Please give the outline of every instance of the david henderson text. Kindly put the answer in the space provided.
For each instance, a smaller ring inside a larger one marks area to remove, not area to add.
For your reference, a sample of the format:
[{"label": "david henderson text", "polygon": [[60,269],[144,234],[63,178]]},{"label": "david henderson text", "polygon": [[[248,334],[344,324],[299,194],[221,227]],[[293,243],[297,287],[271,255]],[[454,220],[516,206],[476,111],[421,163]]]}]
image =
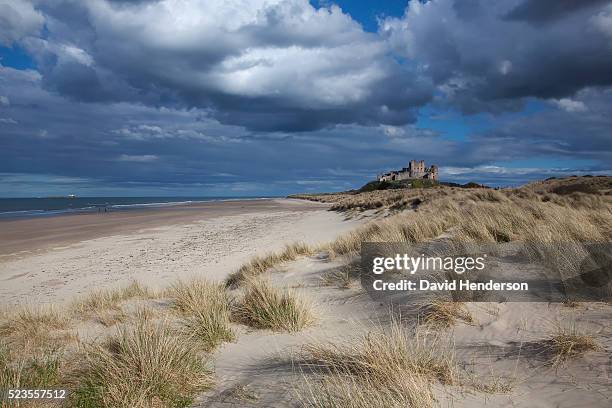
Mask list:
[{"label": "david henderson text", "polygon": [[528,291],[528,283],[524,282],[494,282],[492,279],[487,282],[471,282],[467,280],[456,281],[456,280],[440,282],[421,279],[417,281],[407,280],[402,280],[395,282],[386,282],[382,280],[375,280],[373,283],[373,288],[378,291],[383,291],[387,290],[394,291],[414,291],[418,290],[429,291],[449,291],[458,290],[487,291]]}]

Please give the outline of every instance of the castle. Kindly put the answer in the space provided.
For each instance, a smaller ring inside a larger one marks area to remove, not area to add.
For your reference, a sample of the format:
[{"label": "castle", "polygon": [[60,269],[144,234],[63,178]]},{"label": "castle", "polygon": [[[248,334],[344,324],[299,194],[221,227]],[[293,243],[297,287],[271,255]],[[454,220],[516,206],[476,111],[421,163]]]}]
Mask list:
[{"label": "castle", "polygon": [[435,164],[428,168],[425,166],[425,162],[422,159],[421,161],[411,160],[408,167],[403,169],[379,175],[378,174],[377,181],[391,181],[413,179],[421,179],[438,180],[438,168]]}]

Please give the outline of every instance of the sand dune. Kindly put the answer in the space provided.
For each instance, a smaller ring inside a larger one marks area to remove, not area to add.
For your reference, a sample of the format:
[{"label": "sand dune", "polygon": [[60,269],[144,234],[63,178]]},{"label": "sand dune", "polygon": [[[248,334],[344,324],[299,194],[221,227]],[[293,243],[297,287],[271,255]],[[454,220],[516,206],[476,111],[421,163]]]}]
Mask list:
[{"label": "sand dune", "polygon": [[[4,253],[0,266],[0,293],[4,306],[31,303],[70,303],[78,296],[81,302],[63,305],[58,309],[17,309],[0,317],[0,336],[12,346],[8,354],[13,361],[31,363],[32,351],[53,359],[55,343],[62,351],[62,374],[72,379],[71,390],[93,398],[96,406],[116,406],[113,398],[127,398],[117,406],[150,407],[162,401],[190,407],[417,407],[608,407],[612,399],[610,302],[545,303],[450,301],[434,297],[398,305],[371,296],[361,285],[358,261],[361,242],[403,240],[408,244],[422,241],[488,239],[500,243],[510,236],[514,242],[540,237],[529,235],[535,226],[541,231],[571,232],[575,238],[600,237],[609,240],[609,203],[605,197],[524,195],[522,191],[438,190],[377,193],[362,195],[323,196],[330,204],[292,200],[261,201],[168,212],[112,215],[102,226],[92,219],[86,238],[77,230],[78,218],[65,218],[67,225],[49,224],[27,252]],[[161,394],[142,379],[141,364],[147,364],[154,378],[173,392]],[[201,358],[207,365],[201,369],[189,362]],[[192,277],[199,279],[176,286],[176,281]],[[333,203],[341,202],[337,212],[327,211]],[[55,233],[62,243],[49,246]],[[202,376],[203,384],[192,383],[193,376]],[[50,376],[63,384],[64,378],[52,372]],[[17,238],[4,248],[20,246]],[[513,265],[504,265],[507,273],[514,273]],[[510,216],[501,231],[496,227]],[[177,365],[174,356],[186,357]],[[307,245],[286,246],[299,241]]]}]

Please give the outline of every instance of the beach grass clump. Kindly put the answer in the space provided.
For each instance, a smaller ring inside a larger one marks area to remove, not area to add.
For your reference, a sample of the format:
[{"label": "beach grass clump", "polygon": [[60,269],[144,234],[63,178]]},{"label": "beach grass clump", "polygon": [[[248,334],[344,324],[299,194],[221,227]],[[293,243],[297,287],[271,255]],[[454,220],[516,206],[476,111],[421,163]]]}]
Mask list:
[{"label": "beach grass clump", "polygon": [[15,389],[31,389],[52,387],[58,384],[60,375],[61,357],[61,353],[49,349],[42,353],[27,356],[21,355],[16,356],[11,351],[11,346],[0,342],[0,390]]},{"label": "beach grass clump", "polygon": [[75,301],[72,306],[73,310],[78,313],[88,315],[92,313],[98,313],[106,309],[117,309],[120,303],[129,299],[136,298],[153,298],[159,295],[147,287],[142,285],[138,281],[134,281],[127,286],[115,289],[106,289],[93,292]]},{"label": "beach grass clump", "polygon": [[338,372],[331,372],[314,380],[305,380],[302,388],[298,393],[298,397],[302,406],[314,408],[369,408],[373,407],[390,408],[430,408],[436,406],[436,400],[430,386],[425,379],[417,375],[389,377],[382,386],[376,380],[368,377],[360,378]]},{"label": "beach grass clump", "polygon": [[67,315],[57,308],[52,306],[24,306],[6,316],[2,323],[0,323],[0,340],[9,345],[12,349],[17,350],[25,355],[32,354],[37,354],[46,350],[59,348],[69,341],[72,335],[66,331],[70,326],[70,320]]},{"label": "beach grass clump", "polygon": [[251,389],[250,384],[238,384],[231,388],[227,393],[228,397],[238,401],[247,402],[245,403],[252,402],[250,403],[257,401],[260,397],[258,393]]},{"label": "beach grass clump", "polygon": [[350,211],[357,211],[361,212],[370,210],[383,209],[388,209],[394,212],[410,208],[411,209],[417,208],[423,201],[436,198],[448,194],[444,189],[440,188],[424,189],[396,189],[365,191],[314,195],[299,195],[294,197],[308,200],[321,202],[332,203],[330,210],[343,212]]},{"label": "beach grass clump", "polygon": [[191,405],[196,394],[212,385],[212,373],[198,351],[200,345],[190,337],[180,335],[167,324],[154,324],[146,321],[137,323],[133,328],[123,328],[104,345],[96,344],[87,346],[84,351],[82,368],[73,373],[74,390],[70,395],[72,405],[78,407],[126,407],[141,408],[157,406],[174,407],[185,407]]},{"label": "beach grass clump", "polygon": [[601,347],[596,340],[594,334],[578,326],[574,320],[571,323],[565,324],[558,322],[555,324],[553,333],[550,338],[544,343],[552,356],[552,361],[553,365],[557,365],[567,360],[581,356],[589,352],[601,350]]},{"label": "beach grass clump", "polygon": [[353,339],[340,343],[313,343],[304,347],[299,358],[301,368],[307,373],[311,373],[316,377],[313,381],[306,377],[306,391],[302,394],[307,405],[322,407],[364,407],[373,406],[396,407],[433,407],[435,401],[430,385],[435,382],[448,385],[456,383],[457,369],[453,348],[444,346],[438,334],[420,329],[409,330],[402,326],[398,319],[393,318],[389,327],[371,331],[359,339]]},{"label": "beach grass clump", "polygon": [[399,376],[415,376],[449,385],[455,384],[457,380],[457,366],[453,348],[448,344],[444,343],[439,333],[425,330],[421,328],[410,330],[406,328],[394,317],[388,328],[381,328],[369,332],[360,339],[347,341],[339,343],[316,343],[305,345],[302,351],[301,360],[306,367],[319,371],[349,374],[360,378],[372,380],[383,385],[387,379]]},{"label": "beach grass clump", "polygon": [[474,381],[471,385],[476,391],[488,394],[509,394],[514,390],[515,386],[515,382],[510,379],[505,378],[501,376],[492,376],[486,381]]},{"label": "beach grass clump", "polygon": [[256,256],[248,262],[244,264],[236,271],[231,274],[226,281],[226,286],[234,288],[240,285],[245,279],[255,277],[264,273],[270,269],[283,263],[292,261],[301,256],[314,255],[314,248],[302,242],[297,242],[292,244],[286,245],[282,251],[271,253],[261,256]]},{"label": "beach grass clump", "polygon": [[5,320],[0,326],[0,336],[4,337],[17,334],[31,334],[43,330],[59,330],[66,329],[69,324],[69,318],[57,308],[52,306],[26,306],[20,308],[15,312],[5,318]]},{"label": "beach grass clump", "polygon": [[331,257],[340,256],[354,256],[359,254],[362,242],[417,243],[433,239],[448,231],[448,230],[458,224],[461,212],[459,205],[449,198],[441,198],[435,201],[430,202],[417,212],[403,212],[393,215],[381,220],[374,220],[324,246],[329,252]]},{"label": "beach grass clump", "polygon": [[474,323],[474,318],[464,302],[456,301],[450,301],[436,298],[423,307],[421,314],[424,323],[433,327],[445,328],[453,326],[460,321],[470,324]]},{"label": "beach grass clump", "polygon": [[253,327],[278,331],[297,332],[314,323],[315,319],[312,304],[303,296],[288,288],[282,289],[273,286],[269,279],[260,278],[256,279],[250,279],[246,282],[243,295],[235,311],[234,317],[240,322]]},{"label": "beach grass clump", "polygon": [[354,284],[354,279],[347,268],[338,268],[328,271],[324,272],[321,276],[321,284],[324,286],[334,286],[340,289],[348,289]]},{"label": "beach grass clump", "polygon": [[361,275],[361,265],[357,262],[353,262],[324,272],[321,276],[321,284],[324,286],[334,286],[340,289],[348,289],[354,286],[360,277]]},{"label": "beach grass clump", "polygon": [[97,322],[105,327],[111,327],[117,324],[125,322],[129,316],[121,309],[102,309],[102,310],[94,312],[96,322]]},{"label": "beach grass clump", "polygon": [[230,325],[232,299],[223,284],[210,282],[202,279],[193,279],[185,282],[180,281],[171,287],[167,294],[174,299],[173,307],[183,316],[183,324],[188,334],[200,340],[206,351],[212,350],[224,342],[233,341],[236,337]]},{"label": "beach grass clump", "polygon": [[576,276],[576,272],[581,270],[583,261],[590,260],[594,270],[610,263],[609,252],[602,258],[598,252],[607,252],[607,248],[612,237],[612,213],[609,209],[597,211],[558,206],[551,204],[544,212],[542,219],[537,222],[525,233],[523,241],[523,251],[528,258],[545,263],[552,270],[557,272],[564,280]]}]

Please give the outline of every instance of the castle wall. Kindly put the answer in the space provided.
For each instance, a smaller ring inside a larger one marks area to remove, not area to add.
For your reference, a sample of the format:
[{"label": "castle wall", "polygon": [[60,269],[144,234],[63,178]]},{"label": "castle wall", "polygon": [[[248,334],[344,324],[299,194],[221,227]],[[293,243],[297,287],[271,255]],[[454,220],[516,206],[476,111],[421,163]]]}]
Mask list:
[{"label": "castle wall", "polygon": [[435,165],[430,166],[432,167],[427,168],[424,160],[419,161],[411,160],[407,168],[404,168],[398,171],[392,171],[386,174],[380,175],[377,177],[378,181],[392,181],[396,180],[419,179],[425,179],[438,180],[438,167]]}]

